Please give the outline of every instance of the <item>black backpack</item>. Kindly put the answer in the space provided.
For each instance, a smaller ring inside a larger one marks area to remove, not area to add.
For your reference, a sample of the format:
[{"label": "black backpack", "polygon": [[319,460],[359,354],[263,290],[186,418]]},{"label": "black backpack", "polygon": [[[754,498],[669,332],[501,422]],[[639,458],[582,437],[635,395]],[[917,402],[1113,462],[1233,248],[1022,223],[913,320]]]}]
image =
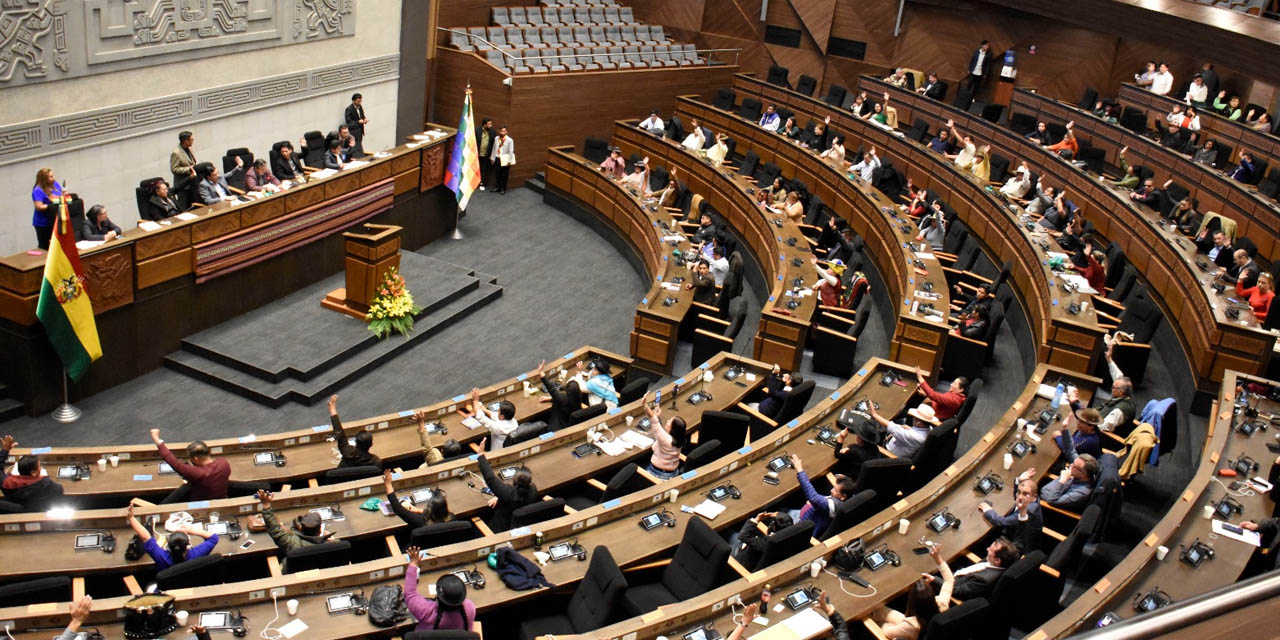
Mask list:
[{"label": "black backpack", "polygon": [[368,618],[371,623],[380,627],[394,627],[410,615],[404,599],[401,585],[385,585],[377,588],[369,599],[368,608]]}]

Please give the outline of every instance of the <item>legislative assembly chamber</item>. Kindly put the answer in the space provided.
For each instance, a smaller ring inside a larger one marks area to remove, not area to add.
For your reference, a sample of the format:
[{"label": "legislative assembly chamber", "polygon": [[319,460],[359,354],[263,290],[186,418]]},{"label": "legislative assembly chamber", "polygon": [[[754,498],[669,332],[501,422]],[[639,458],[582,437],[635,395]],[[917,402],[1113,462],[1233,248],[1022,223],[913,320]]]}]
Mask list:
[{"label": "legislative assembly chamber", "polygon": [[1280,253],[1280,0],[221,0],[0,1],[0,182],[11,208],[0,227],[0,618],[6,640],[202,639],[781,640],[1277,639],[1280,616],[1280,310],[1273,309]]}]

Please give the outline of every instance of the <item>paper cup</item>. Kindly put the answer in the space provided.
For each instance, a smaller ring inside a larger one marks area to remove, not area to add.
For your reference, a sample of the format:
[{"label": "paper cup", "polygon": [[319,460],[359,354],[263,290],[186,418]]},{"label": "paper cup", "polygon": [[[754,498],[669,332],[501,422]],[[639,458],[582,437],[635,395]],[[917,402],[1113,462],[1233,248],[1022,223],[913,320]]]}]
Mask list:
[{"label": "paper cup", "polygon": [[1012,468],[1013,462],[1013,455],[1010,453],[1005,453],[1003,456],[1003,469],[1007,471]]},{"label": "paper cup", "polygon": [[714,375],[712,371],[708,369],[704,372],[703,377],[703,382],[709,383],[713,381]]},{"label": "paper cup", "polygon": [[1168,547],[1162,545],[1157,547],[1156,556],[1156,560],[1163,561],[1167,555],[1169,550]]},{"label": "paper cup", "polygon": [[628,415],[625,418],[625,423],[628,428],[630,428],[633,424],[634,420],[634,416]]},{"label": "paper cup", "polygon": [[111,467],[118,467],[121,458],[117,455],[112,455],[109,459]]},{"label": "paper cup", "polygon": [[673,503],[677,502],[679,495],[679,489],[670,489],[669,500],[672,504]]},{"label": "paper cup", "polygon": [[296,616],[297,614],[299,604],[298,600],[294,599],[289,599],[286,604],[288,613],[292,616]]},{"label": "paper cup", "polygon": [[1022,418],[1018,418],[1016,422],[1017,428],[1018,430],[1022,430],[1026,428],[1028,424],[1028,421]]},{"label": "paper cup", "polygon": [[906,535],[908,531],[910,524],[909,520],[905,519],[900,519],[898,525],[898,531],[900,535]]},{"label": "paper cup", "polygon": [[1215,511],[1213,505],[1206,505],[1203,509],[1203,515],[1204,519],[1212,519]]},{"label": "paper cup", "polygon": [[208,517],[210,524],[218,523],[220,518],[220,514],[216,511],[212,511],[208,513]]},{"label": "paper cup", "polygon": [[101,472],[105,472],[107,468],[108,464],[107,458],[100,458],[97,462],[98,467]]},{"label": "paper cup", "polygon": [[189,616],[189,612],[184,610],[180,610],[175,613],[175,618],[177,623],[179,627],[185,627],[187,624]]}]

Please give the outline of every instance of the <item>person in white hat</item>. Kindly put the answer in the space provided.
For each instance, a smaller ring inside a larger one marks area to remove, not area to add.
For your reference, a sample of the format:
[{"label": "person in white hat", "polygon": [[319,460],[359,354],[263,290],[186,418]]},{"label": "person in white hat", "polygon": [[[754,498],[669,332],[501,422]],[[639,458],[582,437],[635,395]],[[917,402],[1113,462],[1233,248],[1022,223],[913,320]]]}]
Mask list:
[{"label": "person in white hat", "polygon": [[912,419],[912,424],[908,426],[901,425],[893,422],[877,413],[873,405],[869,407],[872,418],[887,429],[888,437],[885,447],[895,456],[901,458],[911,458],[919,450],[926,438],[931,428],[940,424],[933,407],[927,404],[921,404],[907,412]]}]

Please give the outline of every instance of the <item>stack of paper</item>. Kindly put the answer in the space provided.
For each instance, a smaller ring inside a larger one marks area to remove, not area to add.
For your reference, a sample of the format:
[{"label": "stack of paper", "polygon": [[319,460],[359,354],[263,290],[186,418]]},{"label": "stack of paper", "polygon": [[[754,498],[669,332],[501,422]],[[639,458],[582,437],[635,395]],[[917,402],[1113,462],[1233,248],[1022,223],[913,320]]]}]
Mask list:
[{"label": "stack of paper", "polygon": [[693,508],[694,513],[702,516],[710,520],[714,520],[719,515],[725,511],[727,507],[708,499]]},{"label": "stack of paper", "polygon": [[150,232],[158,230],[161,228],[159,224],[155,222],[151,221],[140,221],[138,227],[145,231]]},{"label": "stack of paper", "polygon": [[470,429],[475,429],[479,428],[483,425],[479,420],[474,417],[468,416],[462,420],[462,424]]},{"label": "stack of paper", "polygon": [[174,216],[178,219],[184,221],[194,220],[199,218],[199,216],[195,214],[189,213],[181,213]]},{"label": "stack of paper", "polygon": [[652,447],[654,440],[649,437],[632,430],[628,430],[618,438],[626,441],[638,449],[646,449]]},{"label": "stack of paper", "polygon": [[609,441],[602,440],[596,443],[599,448],[606,454],[612,457],[620,456],[627,451],[631,446],[628,442],[620,438]]},{"label": "stack of paper", "polygon": [[76,248],[79,250],[84,250],[93,248],[103,244],[104,241],[99,241],[84,240],[76,242]]}]

